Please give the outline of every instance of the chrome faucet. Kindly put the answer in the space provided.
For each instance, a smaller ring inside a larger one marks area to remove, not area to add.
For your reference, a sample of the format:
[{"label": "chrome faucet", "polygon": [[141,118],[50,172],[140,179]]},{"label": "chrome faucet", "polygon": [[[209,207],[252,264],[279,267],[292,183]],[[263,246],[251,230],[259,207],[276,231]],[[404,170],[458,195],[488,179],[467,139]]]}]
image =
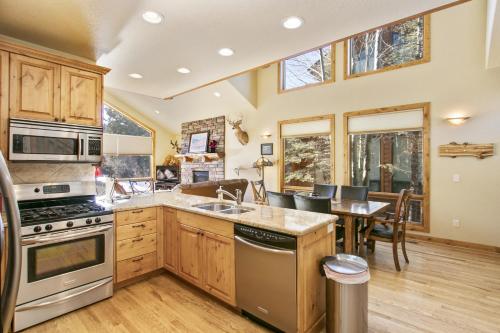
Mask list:
[{"label": "chrome faucet", "polygon": [[236,189],[236,196],[229,192],[223,189],[221,185],[216,191],[219,200],[223,200],[223,196],[224,194],[235,200],[235,201],[237,205],[241,205],[242,201],[242,192],[240,189]]}]

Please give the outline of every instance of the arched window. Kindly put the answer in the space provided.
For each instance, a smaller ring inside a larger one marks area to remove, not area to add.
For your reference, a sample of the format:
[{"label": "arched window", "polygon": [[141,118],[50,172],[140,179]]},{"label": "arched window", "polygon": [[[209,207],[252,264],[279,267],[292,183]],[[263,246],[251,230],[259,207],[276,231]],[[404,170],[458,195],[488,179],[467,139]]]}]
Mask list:
[{"label": "arched window", "polygon": [[153,163],[153,151],[154,131],[141,124],[108,104],[104,104],[103,112],[104,150],[104,158],[102,164],[102,172],[104,176],[122,179],[152,177]]}]

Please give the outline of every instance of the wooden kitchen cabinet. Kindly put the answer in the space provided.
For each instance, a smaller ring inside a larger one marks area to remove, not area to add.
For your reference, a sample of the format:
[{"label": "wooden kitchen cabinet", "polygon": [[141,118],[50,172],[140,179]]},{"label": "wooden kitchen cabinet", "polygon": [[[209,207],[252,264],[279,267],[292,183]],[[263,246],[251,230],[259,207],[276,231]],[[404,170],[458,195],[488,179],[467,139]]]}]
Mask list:
[{"label": "wooden kitchen cabinet", "polygon": [[73,124],[97,126],[101,126],[102,90],[102,75],[69,67],[62,66],[61,71],[61,121]]},{"label": "wooden kitchen cabinet", "polygon": [[6,41],[0,40],[0,149],[4,150],[7,146],[6,137],[9,117],[31,120],[58,122],[80,125],[102,126],[102,105],[103,75],[107,73],[109,69],[68,57],[63,56]]},{"label": "wooden kitchen cabinet", "polygon": [[174,273],[178,273],[178,223],[176,218],[176,214],[175,210],[168,208],[164,208],[164,228],[163,232],[164,242],[164,268]]},{"label": "wooden kitchen cabinet", "polygon": [[204,262],[203,267],[205,271],[204,285],[204,289],[216,296],[224,300],[231,305],[235,305],[235,278],[234,241],[233,239],[221,236],[208,232],[203,232],[204,242]]},{"label": "wooden kitchen cabinet", "polygon": [[8,129],[9,107],[8,103],[9,81],[9,56],[8,52],[0,50],[0,150],[2,151],[4,159],[7,159],[8,155]]},{"label": "wooden kitchen cabinet", "polygon": [[61,119],[60,100],[60,74],[61,66],[55,63],[47,61],[16,54],[10,54],[10,117],[48,121],[58,121]]},{"label": "wooden kitchen cabinet", "polygon": [[198,286],[203,287],[203,237],[200,229],[181,224],[179,226],[179,268],[178,275]]}]

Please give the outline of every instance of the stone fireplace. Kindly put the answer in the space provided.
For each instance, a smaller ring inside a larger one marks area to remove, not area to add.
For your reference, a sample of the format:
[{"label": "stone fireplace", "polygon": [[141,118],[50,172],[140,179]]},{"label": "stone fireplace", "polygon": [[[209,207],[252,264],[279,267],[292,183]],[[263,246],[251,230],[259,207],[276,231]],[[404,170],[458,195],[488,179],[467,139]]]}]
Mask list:
[{"label": "stone fireplace", "polygon": [[[181,154],[186,155],[180,166],[181,172],[181,183],[184,184],[203,181],[207,180],[216,181],[225,179],[224,157],[225,147],[225,116],[212,118],[184,123],[182,125],[181,134],[182,146]],[[193,156],[188,153],[189,147],[190,134],[210,130],[209,140],[216,140],[218,143],[216,150],[220,157],[216,158],[211,157],[207,158],[201,154],[197,154]]]},{"label": "stone fireplace", "polygon": [[210,179],[209,171],[207,170],[193,170],[192,173],[193,174],[192,178],[192,182],[195,183],[207,181]]}]

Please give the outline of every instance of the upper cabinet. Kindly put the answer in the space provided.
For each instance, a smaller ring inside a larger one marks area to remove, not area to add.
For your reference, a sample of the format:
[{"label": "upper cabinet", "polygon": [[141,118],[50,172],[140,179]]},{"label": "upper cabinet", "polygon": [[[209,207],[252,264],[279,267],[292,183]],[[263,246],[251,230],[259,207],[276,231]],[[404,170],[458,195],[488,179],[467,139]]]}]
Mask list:
[{"label": "upper cabinet", "polygon": [[[3,128],[8,125],[8,118],[19,118],[33,120],[50,121],[81,125],[96,126],[102,126],[102,103],[103,75],[107,73],[109,69],[78,60],[23,46],[0,40],[0,98],[1,129],[0,145],[3,145]],[[9,112],[5,110],[6,106],[4,104],[8,105]],[[5,67],[10,68],[10,72]]]},{"label": "upper cabinet", "polygon": [[53,63],[16,54],[10,54],[10,117],[38,120],[51,121],[59,121],[60,117],[60,75],[61,66]]},{"label": "upper cabinet", "polygon": [[101,122],[102,94],[102,76],[91,72],[76,69],[69,67],[63,66],[61,70],[61,118],[63,122],[73,123],[78,124],[100,126]]}]

